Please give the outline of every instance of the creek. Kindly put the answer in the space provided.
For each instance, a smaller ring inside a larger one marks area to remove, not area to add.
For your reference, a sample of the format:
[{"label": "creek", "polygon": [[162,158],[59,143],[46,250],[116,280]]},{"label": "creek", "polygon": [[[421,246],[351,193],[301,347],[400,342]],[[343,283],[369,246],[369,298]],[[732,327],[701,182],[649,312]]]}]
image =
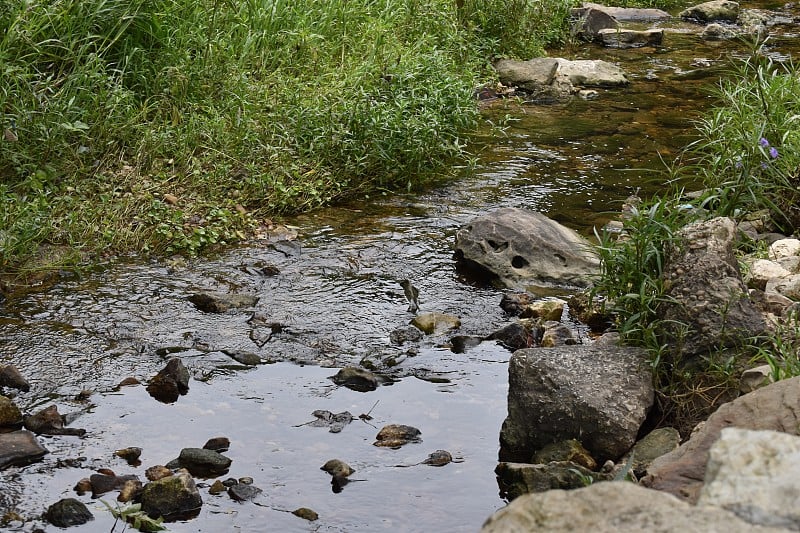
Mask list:
[{"label": "creek", "polygon": [[[448,349],[448,335],[426,337],[412,354],[390,343],[388,334],[411,320],[399,281],[409,279],[419,288],[421,310],[457,314],[463,322],[457,334],[485,336],[508,322],[499,306],[502,290],[469,281],[456,270],[451,253],[455,232],[472,218],[496,207],[521,207],[539,211],[587,236],[617,215],[624,199],[638,190],[641,197],[667,191],[665,168],[695,136],[691,120],[714,102],[706,90],[720,77],[716,69],[699,76],[675,76],[693,70],[694,58],[706,58],[723,68],[730,57],[747,53],[742,44],[702,41],[693,26],[669,20],[663,47],[615,50],[586,45],[555,54],[575,58],[600,58],[620,64],[633,81],[626,89],[601,90],[596,100],[541,106],[499,100],[485,109],[486,126],[470,141],[476,164],[458,178],[416,195],[381,195],[287,219],[291,240],[275,235],[196,260],[147,261],[133,257],[116,260],[79,275],[65,273],[52,285],[14,296],[0,305],[0,364],[15,364],[32,385],[14,400],[29,413],[55,403],[61,413],[81,413],[70,425],[87,429],[87,436],[39,436],[49,453],[41,462],[0,471],[0,514],[13,512],[26,519],[8,522],[8,531],[59,530],[38,519],[47,506],[61,498],[75,497],[74,485],[101,467],[144,478],[144,468],[174,459],[183,447],[199,447],[213,436],[230,438],[231,477],[249,476],[264,492],[253,501],[240,503],[200,488],[205,503],[197,519],[169,524],[170,531],[476,531],[490,514],[503,506],[495,478],[499,430],[506,413],[508,351],[488,340],[460,355]],[[189,393],[171,404],[158,403],[141,386],[115,387],[127,376],[146,381],[177,355],[192,374]],[[328,378],[343,366],[358,366],[362,361],[391,362],[390,382],[367,394],[336,386]],[[255,307],[218,314],[201,313],[186,299],[191,293],[208,290],[257,295]],[[394,450],[372,446],[379,428],[391,422],[419,427],[423,441]],[[305,425],[318,409],[371,415],[372,420],[356,419],[339,433]],[[321,465],[336,457],[355,467],[354,481],[336,493]],[[83,496],[96,520],[70,531],[113,531],[114,519],[101,502]],[[778,60],[792,52],[795,28],[786,26],[772,39],[769,50]],[[251,339],[261,334],[249,320],[254,312],[281,326],[261,347]],[[438,448],[450,451],[459,461],[442,466],[396,467],[418,463]],[[221,350],[253,352],[271,363],[245,368]],[[128,446],[142,447],[142,467],[129,466],[113,452]],[[309,523],[289,513],[298,507],[312,508],[321,518]],[[83,390],[93,391],[87,402],[73,399]],[[570,292],[555,290],[539,296],[565,295]],[[113,504],[115,492],[101,498]]]}]

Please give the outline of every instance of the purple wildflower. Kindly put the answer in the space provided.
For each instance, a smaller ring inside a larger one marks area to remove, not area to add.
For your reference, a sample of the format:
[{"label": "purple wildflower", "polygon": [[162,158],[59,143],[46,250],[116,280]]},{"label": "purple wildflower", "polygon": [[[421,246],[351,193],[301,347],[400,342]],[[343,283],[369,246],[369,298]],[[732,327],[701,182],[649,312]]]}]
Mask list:
[{"label": "purple wildflower", "polygon": [[768,166],[767,162],[761,162],[760,166],[762,170],[766,170],[768,167]]},{"label": "purple wildflower", "polygon": [[775,147],[771,147],[769,150],[769,154],[772,159],[776,159],[777,158],[779,154],[777,149]]},{"label": "purple wildflower", "polygon": [[759,144],[763,147],[765,148],[770,146],[770,144],[768,140],[766,138],[762,137],[759,140]]}]

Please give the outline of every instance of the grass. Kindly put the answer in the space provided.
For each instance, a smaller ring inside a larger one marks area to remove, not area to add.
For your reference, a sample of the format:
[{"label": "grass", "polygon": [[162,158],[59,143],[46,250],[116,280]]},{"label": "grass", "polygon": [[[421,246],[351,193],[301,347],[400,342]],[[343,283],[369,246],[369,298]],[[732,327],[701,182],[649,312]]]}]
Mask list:
[{"label": "grass", "polygon": [[463,157],[464,138],[478,123],[475,89],[488,73],[490,54],[530,58],[563,37],[570,1],[428,0],[240,0],[9,0],[0,9],[0,89],[0,271],[25,270],[40,246],[62,246],[75,251],[71,257],[133,251],[149,253],[197,252],[210,245],[242,239],[267,217],[307,210],[346,198],[392,189],[414,189],[445,173],[452,162]]},{"label": "grass", "polygon": [[[670,169],[670,182],[700,181],[706,186],[702,195],[688,204],[678,190],[664,197],[645,200],[624,222],[625,230],[619,239],[608,233],[599,236],[602,273],[593,291],[605,299],[607,307],[615,315],[617,327],[626,343],[645,347],[650,353],[661,423],[677,425],[684,433],[724,402],[738,395],[738,376],[748,364],[770,363],[775,380],[800,375],[800,366],[797,362],[797,319],[791,317],[768,338],[752,339],[736,349],[683,357],[679,349],[682,324],[665,323],[658,310],[665,301],[664,263],[669,249],[681,245],[676,236],[679,229],[693,220],[724,216],[741,219],[758,210],[768,213],[773,228],[792,235],[800,226],[800,213],[797,206],[800,199],[800,134],[797,125],[800,115],[800,83],[796,69],[790,65],[773,63],[763,52],[764,42],[754,44],[751,56],[733,69],[714,92],[716,104],[698,124],[699,141],[687,148],[685,163]],[[752,243],[741,242],[741,254],[752,250]]]}]

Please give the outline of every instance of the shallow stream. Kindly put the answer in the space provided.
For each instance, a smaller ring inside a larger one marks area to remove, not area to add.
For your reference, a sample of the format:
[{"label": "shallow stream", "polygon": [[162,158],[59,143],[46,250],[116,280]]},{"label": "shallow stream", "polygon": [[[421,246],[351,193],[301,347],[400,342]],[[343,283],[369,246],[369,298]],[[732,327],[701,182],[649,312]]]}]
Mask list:
[{"label": "shallow stream", "polygon": [[[51,452],[41,462],[0,472],[0,515],[12,511],[27,520],[8,522],[9,531],[58,530],[36,518],[59,498],[75,497],[74,485],[101,467],[144,478],[144,468],[174,459],[183,447],[201,447],[211,436],[229,437],[233,463],[228,477],[250,476],[264,492],[252,502],[239,503],[201,488],[205,505],[197,519],[169,524],[170,531],[476,531],[491,513],[504,505],[494,476],[500,427],[506,413],[508,351],[489,340],[461,355],[447,348],[448,336],[426,337],[415,354],[391,345],[388,334],[411,320],[399,281],[409,279],[419,288],[421,310],[457,314],[463,322],[458,334],[485,336],[508,322],[499,306],[502,290],[470,283],[457,272],[451,255],[455,231],[474,217],[499,206],[535,209],[587,235],[616,215],[624,199],[638,190],[643,197],[666,189],[664,169],[693,138],[692,118],[713,102],[705,90],[720,76],[718,70],[696,79],[674,77],[701,57],[723,67],[730,56],[746,52],[731,43],[705,43],[686,26],[671,20],[663,47],[613,51],[588,45],[560,54],[617,61],[633,80],[627,89],[601,90],[598,99],[547,106],[521,105],[511,101],[496,101],[484,112],[488,124],[471,142],[476,164],[459,178],[421,194],[380,196],[283,221],[292,228],[289,241],[284,233],[198,260],[150,262],[127,257],[81,275],[65,275],[54,285],[0,303],[0,364],[15,364],[33,387],[14,400],[29,413],[54,403],[63,413],[82,413],[71,425],[87,429],[86,437],[38,437]],[[173,404],[158,403],[140,386],[115,388],[127,376],[145,382],[173,356],[181,357],[192,374],[189,393]],[[342,367],[362,362],[394,360],[392,382],[366,394],[335,386],[328,378]],[[258,295],[255,307],[218,314],[201,313],[186,299],[191,293],[208,290]],[[392,422],[420,428],[423,442],[394,450],[372,446],[379,428]],[[372,420],[356,419],[339,433],[306,425],[318,409],[371,415]],[[355,467],[354,481],[336,493],[320,465],[336,457]],[[101,502],[83,495],[96,520],[70,531],[113,531],[114,519]],[[412,466],[437,449],[446,449],[459,460],[442,467]],[[251,367],[240,366],[221,350],[252,352],[274,363]],[[770,43],[774,54],[790,54],[796,28],[788,26]],[[142,467],[131,467],[112,453],[129,445],[143,448]],[[254,313],[282,326],[270,336],[249,320]],[[319,520],[310,523],[289,513],[302,506],[319,512]],[[72,400],[82,390],[93,391],[87,402]],[[102,498],[112,504],[115,492]]]}]

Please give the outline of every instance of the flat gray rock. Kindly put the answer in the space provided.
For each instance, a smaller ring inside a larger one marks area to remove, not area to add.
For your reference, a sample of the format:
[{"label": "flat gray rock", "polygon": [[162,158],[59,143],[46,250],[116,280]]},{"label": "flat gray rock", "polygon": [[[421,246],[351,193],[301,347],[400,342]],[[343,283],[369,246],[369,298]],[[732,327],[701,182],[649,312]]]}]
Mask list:
[{"label": "flat gray rock", "polygon": [[26,465],[37,461],[50,452],[40,444],[32,432],[25,430],[20,430],[7,433],[0,433],[0,469],[15,465]]}]

